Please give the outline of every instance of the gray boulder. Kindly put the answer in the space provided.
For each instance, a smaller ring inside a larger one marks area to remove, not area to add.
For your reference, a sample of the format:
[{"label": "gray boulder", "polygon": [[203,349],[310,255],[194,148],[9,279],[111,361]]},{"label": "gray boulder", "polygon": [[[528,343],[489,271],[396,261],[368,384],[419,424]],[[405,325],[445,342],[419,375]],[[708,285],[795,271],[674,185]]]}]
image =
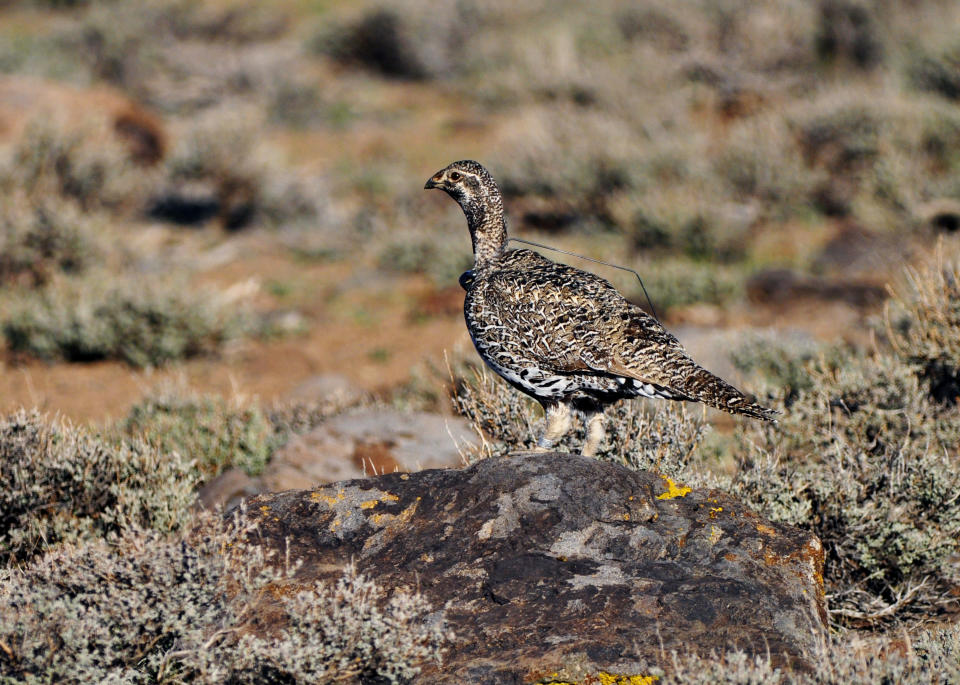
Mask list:
[{"label": "gray boulder", "polygon": [[551,453],[488,459],[462,470],[431,470],[340,482],[315,489],[260,495],[248,503],[265,543],[302,560],[297,582],[337,577],[350,561],[384,587],[418,588],[444,616],[454,637],[441,665],[425,663],[418,683],[527,683],[546,679],[582,682],[605,675],[643,675],[672,651],[702,653],[738,648],[801,667],[827,628],[822,579],[823,548],[815,536],[799,529],[766,521],[721,491],[690,490],[661,476],[575,455]]}]

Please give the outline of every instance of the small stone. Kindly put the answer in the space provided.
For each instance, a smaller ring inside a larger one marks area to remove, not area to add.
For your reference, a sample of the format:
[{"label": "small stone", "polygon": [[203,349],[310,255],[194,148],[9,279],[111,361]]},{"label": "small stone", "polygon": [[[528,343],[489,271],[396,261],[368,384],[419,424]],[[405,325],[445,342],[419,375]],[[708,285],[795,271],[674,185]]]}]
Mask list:
[{"label": "small stone", "polygon": [[288,394],[291,401],[315,402],[333,399],[345,404],[351,404],[363,398],[364,392],[344,375],[333,373],[311,376],[299,384]]},{"label": "small stone", "polygon": [[237,505],[240,501],[261,491],[254,480],[239,468],[230,468],[218,475],[202,487],[197,493],[198,505],[203,508],[212,510],[218,508],[229,509]]},{"label": "small stone", "polygon": [[457,467],[463,464],[456,445],[473,446],[477,439],[468,422],[461,418],[421,412],[403,412],[390,409],[362,409],[333,417],[308,433],[293,438],[276,452],[260,478],[266,491],[313,487],[320,484],[398,471],[415,471],[425,468]]}]

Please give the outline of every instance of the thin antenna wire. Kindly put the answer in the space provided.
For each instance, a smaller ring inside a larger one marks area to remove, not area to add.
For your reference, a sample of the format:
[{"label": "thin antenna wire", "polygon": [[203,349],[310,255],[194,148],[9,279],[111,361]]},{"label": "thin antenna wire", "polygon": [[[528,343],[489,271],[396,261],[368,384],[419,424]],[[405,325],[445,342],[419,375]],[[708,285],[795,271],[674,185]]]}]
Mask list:
[{"label": "thin antenna wire", "polygon": [[603,265],[625,271],[634,274],[640,284],[655,319],[659,322],[659,318],[638,272],[630,268],[610,263],[561,249],[535,242],[514,237],[509,237],[508,242],[513,241],[523,243],[572,256]]}]

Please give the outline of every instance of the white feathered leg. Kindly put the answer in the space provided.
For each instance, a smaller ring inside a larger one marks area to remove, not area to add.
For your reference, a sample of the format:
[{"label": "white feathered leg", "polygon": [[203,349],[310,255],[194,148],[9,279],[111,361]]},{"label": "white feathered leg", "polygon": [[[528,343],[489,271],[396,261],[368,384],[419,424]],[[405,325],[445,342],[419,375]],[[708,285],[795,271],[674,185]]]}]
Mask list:
[{"label": "white feathered leg", "polygon": [[602,443],[606,435],[605,426],[605,416],[602,412],[590,413],[586,418],[586,439],[581,453],[585,456],[592,457],[596,456],[597,450]]},{"label": "white feathered leg", "polygon": [[557,403],[546,408],[546,425],[544,433],[538,441],[535,450],[541,452],[546,451],[550,451],[558,440],[564,436],[569,430],[571,426],[571,408],[569,404],[563,403]]}]

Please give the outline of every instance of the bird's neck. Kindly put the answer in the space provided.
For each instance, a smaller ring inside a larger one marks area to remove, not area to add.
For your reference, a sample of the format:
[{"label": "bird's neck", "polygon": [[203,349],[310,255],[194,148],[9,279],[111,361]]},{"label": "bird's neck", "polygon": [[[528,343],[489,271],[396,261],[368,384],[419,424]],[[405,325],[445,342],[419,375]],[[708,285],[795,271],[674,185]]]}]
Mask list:
[{"label": "bird's neck", "polygon": [[472,242],[475,261],[475,268],[481,267],[495,259],[505,248],[507,241],[507,232],[505,216],[501,198],[498,194],[480,198],[463,206]]}]

